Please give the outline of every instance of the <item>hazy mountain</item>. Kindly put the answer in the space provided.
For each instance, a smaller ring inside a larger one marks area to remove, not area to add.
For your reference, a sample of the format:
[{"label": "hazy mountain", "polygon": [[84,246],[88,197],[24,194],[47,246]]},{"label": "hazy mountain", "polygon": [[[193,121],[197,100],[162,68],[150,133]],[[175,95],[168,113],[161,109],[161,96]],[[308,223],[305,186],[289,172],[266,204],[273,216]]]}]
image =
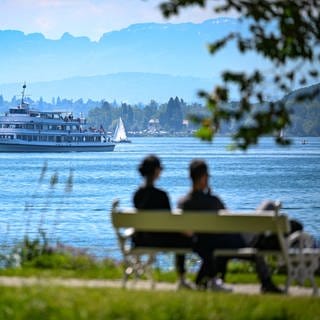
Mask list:
[{"label": "hazy mountain", "polygon": [[[298,89],[291,92],[283,98],[283,101],[287,104],[294,103],[292,104],[297,104],[315,102],[320,105],[320,83],[316,83],[316,84]],[[304,96],[307,100],[302,102],[300,100],[299,102],[299,97],[303,98]]]},{"label": "hazy mountain", "polygon": [[[46,82],[36,82],[31,84],[27,83],[27,93],[31,99],[36,100],[42,97],[46,101],[50,102],[53,97],[61,97],[69,99],[75,99],[80,98],[87,99],[113,101],[135,103],[141,102],[146,103],[153,99],[159,102],[166,102],[172,97],[178,96],[182,98],[186,101],[194,101],[198,100],[197,93],[199,89],[210,89],[214,80],[210,79],[182,76],[175,76],[158,74],[142,73],[118,73],[114,74],[88,77],[76,77],[62,80]],[[0,95],[2,95],[8,100],[14,96],[20,94],[22,83],[17,84],[8,84],[0,85]]]},{"label": "hazy mountain", "polygon": [[[238,19],[221,19],[206,20],[199,24],[188,23],[176,24],[166,24],[152,23],[136,24],[122,30],[106,33],[96,42],[84,37],[75,37],[66,32],[59,40],[51,40],[38,33],[26,35],[19,31],[6,30],[0,32],[0,41],[1,45],[0,56],[0,83],[6,83],[26,81],[30,82],[58,80],[78,76],[88,76],[126,72],[161,73],[159,74],[184,75],[205,78],[218,76],[220,70],[228,67],[243,68],[249,68],[262,62],[252,55],[242,56],[235,52],[235,48],[230,46],[221,54],[212,59],[207,50],[207,43],[231,31],[240,29]],[[241,30],[245,31],[247,26],[242,26]]]}]

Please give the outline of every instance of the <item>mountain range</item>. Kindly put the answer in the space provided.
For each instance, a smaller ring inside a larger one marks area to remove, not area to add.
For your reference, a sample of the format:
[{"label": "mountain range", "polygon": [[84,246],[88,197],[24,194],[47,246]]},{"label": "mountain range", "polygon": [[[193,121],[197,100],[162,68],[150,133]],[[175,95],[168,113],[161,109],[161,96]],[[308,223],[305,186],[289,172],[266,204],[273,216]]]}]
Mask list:
[{"label": "mountain range", "polygon": [[167,101],[170,96],[179,96],[187,101],[193,101],[197,97],[196,92],[200,89],[210,89],[219,76],[221,70],[228,68],[239,69],[250,69],[265,62],[253,55],[242,56],[237,53],[235,47],[231,45],[213,59],[208,52],[206,44],[232,31],[241,29],[244,34],[247,28],[246,24],[239,25],[238,19],[224,18],[210,20],[197,24],[190,23],[172,24],[147,23],[132,25],[122,30],[105,33],[98,41],[92,41],[86,37],[75,37],[67,33],[57,40],[47,39],[41,33],[25,34],[21,31],[9,30],[0,30],[0,41],[1,45],[0,56],[0,93],[6,98],[10,98],[19,92],[21,84],[26,81],[34,100],[40,96],[47,100],[53,97],[62,96],[68,98],[86,98],[136,102],[146,102],[153,98],[159,101]]},{"label": "mountain range", "polygon": [[[222,70],[250,71],[258,66],[261,70],[271,67],[262,58],[252,53],[244,55],[240,54],[234,44],[230,44],[213,57],[209,54],[207,44],[233,31],[246,35],[248,28],[248,21],[229,18],[209,19],[199,24],[189,23],[172,24],[146,23],[132,25],[124,29],[103,34],[98,41],[93,41],[86,37],[75,37],[68,33],[63,34],[59,40],[46,39],[41,33],[24,34],[23,32],[14,30],[0,30],[0,94],[7,100],[20,93],[22,83],[27,82],[28,92],[34,101],[41,97],[47,101],[57,97],[72,99],[87,99],[139,103],[147,103],[152,99],[160,102],[167,102],[169,98],[177,96],[188,102],[198,101],[197,92],[201,89],[209,90],[219,82],[219,77]],[[272,88],[272,83],[268,83],[266,91],[271,99],[280,98]],[[237,100],[236,91],[231,91],[231,100]]]}]

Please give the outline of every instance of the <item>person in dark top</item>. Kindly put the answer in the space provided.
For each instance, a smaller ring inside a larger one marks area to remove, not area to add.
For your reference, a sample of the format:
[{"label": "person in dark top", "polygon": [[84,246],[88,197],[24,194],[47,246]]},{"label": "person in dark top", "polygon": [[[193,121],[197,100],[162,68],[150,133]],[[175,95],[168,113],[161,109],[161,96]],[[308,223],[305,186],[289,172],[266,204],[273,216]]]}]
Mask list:
[{"label": "person in dark top", "polygon": [[[247,247],[246,239],[240,234],[212,234],[202,233],[195,235],[195,250],[203,260],[195,281],[198,287],[207,286],[214,290],[221,290],[225,291],[230,290],[217,281],[216,275],[219,271],[218,266],[223,269],[228,260],[222,258],[214,258],[213,250],[222,248],[229,249]],[[211,193],[208,182],[209,178],[208,168],[206,164],[203,160],[193,160],[190,165],[189,170],[192,183],[192,189],[186,196],[179,201],[178,207],[185,211],[192,210],[201,210],[216,213],[218,210],[225,209],[225,206],[219,197]],[[283,292],[275,286],[271,279],[268,268],[263,258],[259,256],[252,257],[256,265],[256,270],[262,285],[261,290],[264,292],[270,292],[278,293]]]},{"label": "person in dark top", "polygon": [[[163,168],[162,167],[159,158],[153,155],[149,155],[143,160],[138,169],[141,175],[144,179],[143,185],[138,188],[133,197],[133,202],[136,209],[166,209],[170,210],[170,202],[166,192],[154,186],[155,181],[159,178]],[[133,245],[138,246],[174,247],[189,248],[192,246],[192,240],[191,238],[180,233],[169,232],[136,232],[133,237]],[[184,255],[176,255],[176,268],[179,278],[179,282],[178,284],[179,288],[191,288],[191,285],[185,280],[185,259]]]}]

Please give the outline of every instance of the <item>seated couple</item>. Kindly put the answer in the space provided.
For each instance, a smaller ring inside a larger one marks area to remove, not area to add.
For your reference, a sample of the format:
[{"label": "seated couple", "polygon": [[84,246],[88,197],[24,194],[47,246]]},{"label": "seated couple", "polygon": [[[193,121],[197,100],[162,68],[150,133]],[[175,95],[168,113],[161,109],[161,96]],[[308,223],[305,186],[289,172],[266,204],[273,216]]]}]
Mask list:
[{"label": "seated couple", "polygon": [[[151,245],[161,247],[171,247],[192,248],[201,258],[201,265],[195,280],[195,284],[197,288],[206,288],[219,291],[231,291],[216,277],[220,272],[225,274],[227,261],[227,258],[214,258],[213,253],[214,249],[227,248],[233,249],[245,247],[250,245],[242,234],[196,234],[190,235],[172,232],[168,233],[160,232],[137,232],[133,237],[133,242],[135,246]],[[179,201],[178,207],[185,211],[192,210],[210,211],[214,213],[218,210],[226,208],[219,198],[211,193],[208,183],[209,177],[208,167],[203,160],[193,160],[190,165],[189,170],[190,177],[192,181],[192,187],[188,194]],[[134,206],[138,209],[170,209],[170,203],[167,194],[154,186],[155,181],[159,178],[162,168],[160,161],[156,156],[150,155],[143,160],[139,167],[139,171],[144,179],[144,184],[135,192],[133,200]],[[261,283],[261,291],[266,292],[281,293],[282,291],[277,287],[273,283],[267,266],[262,256],[255,256],[250,259],[255,262],[257,274]],[[185,280],[185,259],[184,255],[176,255],[176,268],[179,279],[179,287],[193,287]]]}]

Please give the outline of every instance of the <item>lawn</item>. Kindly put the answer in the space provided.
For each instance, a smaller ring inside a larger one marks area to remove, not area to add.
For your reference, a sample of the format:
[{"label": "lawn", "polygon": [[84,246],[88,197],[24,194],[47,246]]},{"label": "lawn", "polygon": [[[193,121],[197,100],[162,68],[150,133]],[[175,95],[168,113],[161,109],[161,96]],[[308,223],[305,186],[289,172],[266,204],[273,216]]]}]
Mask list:
[{"label": "lawn", "polygon": [[[312,297],[300,297],[265,295],[251,295],[190,291],[127,290],[112,288],[93,288],[77,287],[77,288],[38,284],[38,285],[18,287],[0,287],[0,319],[26,319],[34,320],[61,319],[65,320],[74,319],[142,319],[164,320],[169,319],[177,320],[200,319],[259,319],[263,320],[274,319],[305,319],[320,320],[320,299]],[[20,267],[8,267],[0,269],[0,276],[38,277],[42,279],[55,278],[107,279],[121,279],[122,273],[122,268],[120,264],[108,259],[100,261],[86,255],[80,254],[74,255],[67,252],[43,253],[31,256],[31,259],[25,259]],[[230,264],[228,268],[227,283],[257,283],[257,276],[249,264],[235,261]],[[164,271],[156,268],[154,276],[159,281],[172,283],[176,281],[176,275],[174,271]],[[285,279],[284,275],[280,273],[273,276],[276,283],[283,284]],[[188,277],[193,281],[194,273],[189,273]]]},{"label": "lawn", "polygon": [[175,292],[141,291],[105,288],[73,288],[37,286],[33,287],[10,288],[6,287],[1,287],[0,310],[0,319],[30,319],[34,320],[55,319],[137,319],[141,320],[146,319],[160,320],[169,319],[183,320],[210,319],[228,320],[233,319],[259,319],[263,320],[284,319],[293,320],[297,319],[312,320],[320,319],[320,307],[319,298],[263,295],[249,296],[237,294],[181,291]]}]

